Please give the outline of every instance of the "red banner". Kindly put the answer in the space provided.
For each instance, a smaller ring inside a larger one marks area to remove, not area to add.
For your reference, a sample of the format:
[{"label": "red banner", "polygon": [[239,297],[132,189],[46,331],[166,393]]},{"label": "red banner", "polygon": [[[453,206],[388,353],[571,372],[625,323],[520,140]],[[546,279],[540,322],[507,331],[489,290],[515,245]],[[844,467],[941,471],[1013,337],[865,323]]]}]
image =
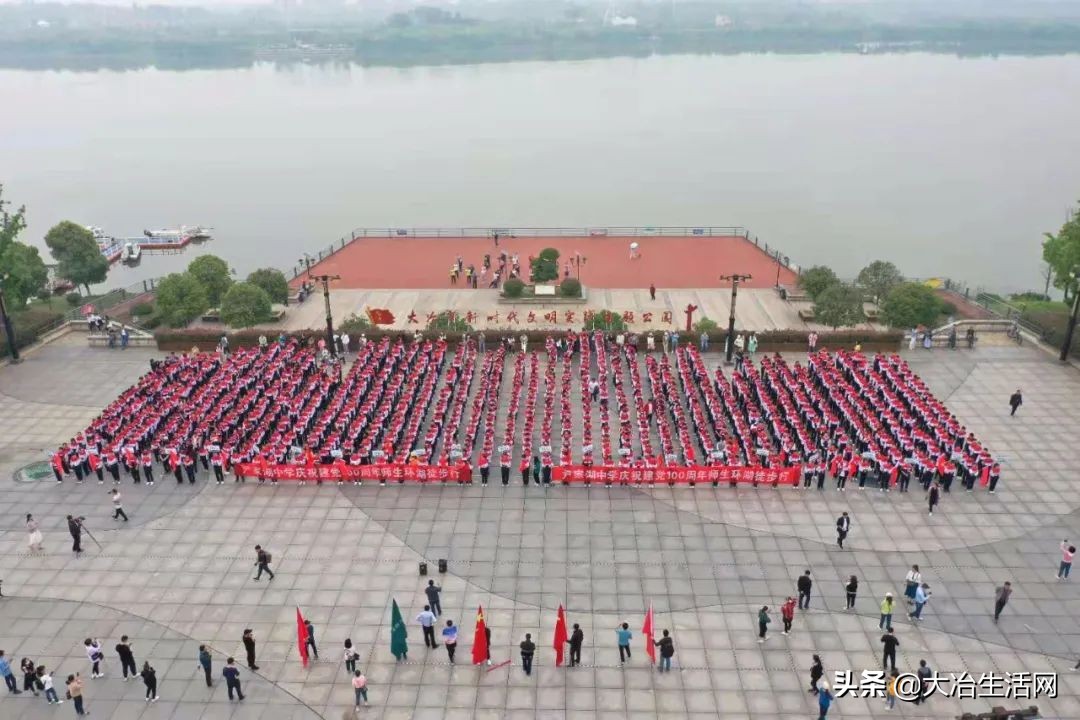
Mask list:
[{"label": "red banner", "polygon": [[258,463],[244,463],[234,466],[235,473],[246,478],[259,478],[292,481],[338,481],[375,480],[391,482],[430,482],[470,480],[470,468],[458,466],[434,466],[399,464],[369,465],[269,465],[262,466]]},{"label": "red banner", "polygon": [[665,466],[649,468],[632,468],[612,466],[563,466],[553,468],[553,480],[566,483],[589,482],[620,484],[658,483],[673,484],[700,483],[739,483],[795,485],[800,477],[800,467],[776,468],[715,466]]}]

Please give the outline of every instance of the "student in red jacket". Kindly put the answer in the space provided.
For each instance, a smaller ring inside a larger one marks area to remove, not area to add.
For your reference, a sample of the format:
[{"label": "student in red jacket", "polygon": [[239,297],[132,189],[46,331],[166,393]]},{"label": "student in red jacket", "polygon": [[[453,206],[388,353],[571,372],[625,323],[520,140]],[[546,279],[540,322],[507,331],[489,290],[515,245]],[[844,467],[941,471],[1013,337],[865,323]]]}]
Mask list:
[{"label": "student in red jacket", "polygon": [[781,607],[781,614],[784,626],[783,635],[788,635],[791,629],[795,613],[796,601],[794,597],[789,596]]}]

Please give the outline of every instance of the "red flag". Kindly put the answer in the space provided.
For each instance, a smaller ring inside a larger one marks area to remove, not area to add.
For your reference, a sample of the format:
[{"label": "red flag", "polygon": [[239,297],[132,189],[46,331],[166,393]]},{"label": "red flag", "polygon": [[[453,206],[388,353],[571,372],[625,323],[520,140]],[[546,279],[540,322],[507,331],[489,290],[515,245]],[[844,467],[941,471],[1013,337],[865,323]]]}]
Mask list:
[{"label": "red flag", "polygon": [[488,646],[485,618],[483,613],[482,606],[478,606],[472,653],[473,665],[479,665],[489,659],[490,648]]},{"label": "red flag", "polygon": [[654,642],[654,632],[653,611],[651,603],[647,612],[642,630],[646,644],[646,652],[654,665],[656,661],[656,650]]},{"label": "red flag", "polygon": [[309,660],[307,648],[309,635],[305,621],[298,606],[296,612],[298,635],[298,645],[299,651],[302,661],[304,667],[307,667]]},{"label": "red flag", "polygon": [[564,657],[564,649],[568,639],[564,608],[560,603],[558,609],[557,616],[557,620],[554,633],[553,644],[556,655],[556,666],[562,666]]}]

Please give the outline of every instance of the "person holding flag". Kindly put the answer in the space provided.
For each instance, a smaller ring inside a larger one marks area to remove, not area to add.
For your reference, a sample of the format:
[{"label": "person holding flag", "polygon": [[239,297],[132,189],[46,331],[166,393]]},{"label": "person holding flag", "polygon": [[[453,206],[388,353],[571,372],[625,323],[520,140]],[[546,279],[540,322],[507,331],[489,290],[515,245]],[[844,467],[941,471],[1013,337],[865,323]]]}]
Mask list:
[{"label": "person holding flag", "polygon": [[479,665],[485,662],[489,665],[491,664],[490,653],[490,633],[486,626],[482,606],[478,606],[472,653],[473,665]]},{"label": "person holding flag", "polygon": [[303,666],[306,668],[309,663],[309,659],[308,648],[309,644],[313,646],[313,639],[309,629],[309,624],[302,615],[298,606],[296,609],[296,616],[298,636],[298,647]]},{"label": "person holding flag", "polygon": [[392,602],[391,633],[391,651],[397,661],[407,660],[407,630],[400,610],[395,598]]},{"label": "person holding flag", "polygon": [[674,648],[673,641],[669,634],[669,630],[663,630],[661,639],[653,643],[660,648],[660,663],[658,669],[659,672],[670,672],[671,668],[671,660],[674,654]]},{"label": "person holding flag", "polygon": [[561,603],[557,612],[557,619],[554,632],[553,645],[556,656],[556,667],[562,666],[564,659],[564,646],[569,641],[565,617],[565,612]]}]

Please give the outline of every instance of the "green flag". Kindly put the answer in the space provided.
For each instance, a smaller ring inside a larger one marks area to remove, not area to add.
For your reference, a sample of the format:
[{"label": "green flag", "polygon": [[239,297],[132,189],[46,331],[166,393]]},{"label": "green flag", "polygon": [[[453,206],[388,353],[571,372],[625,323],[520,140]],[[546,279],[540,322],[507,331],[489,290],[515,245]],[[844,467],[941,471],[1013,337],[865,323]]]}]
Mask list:
[{"label": "green flag", "polygon": [[392,602],[391,635],[391,651],[397,660],[407,658],[408,645],[407,644],[407,630],[398,605],[395,598]]}]

